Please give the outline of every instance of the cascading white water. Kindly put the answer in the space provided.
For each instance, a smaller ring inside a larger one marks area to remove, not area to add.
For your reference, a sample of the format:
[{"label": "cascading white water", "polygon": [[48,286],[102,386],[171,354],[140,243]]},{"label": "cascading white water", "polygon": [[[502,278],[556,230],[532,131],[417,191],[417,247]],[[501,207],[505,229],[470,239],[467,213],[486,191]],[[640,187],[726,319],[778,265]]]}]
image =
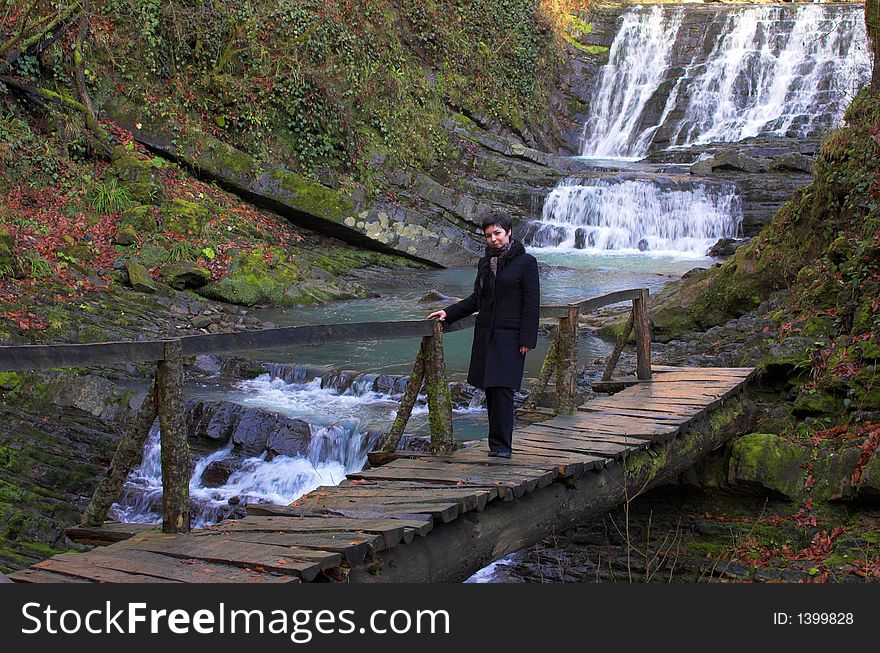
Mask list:
[{"label": "cascading white water", "polygon": [[829,7],[818,5],[802,5],[791,19],[786,8],[765,6],[727,15],[723,39],[719,39],[704,68],[695,75],[685,116],[678,124],[672,143],[682,145],[738,141],[761,134],[806,136],[840,119],[859,82],[867,81],[869,70],[864,46],[866,40],[862,7]]},{"label": "cascading white water", "polygon": [[683,47],[677,43],[681,29],[682,7],[633,7],[624,16],[593,98],[583,137],[583,156],[640,158],[646,155],[658,130],[665,130],[670,145],[683,146],[713,142],[732,142],[759,135],[813,136],[837,123],[858,86],[868,81],[870,69],[862,5],[803,4],[796,6],[751,6],[720,9],[714,20],[687,48],[693,54],[683,62],[671,61],[670,54]]},{"label": "cascading white water", "polygon": [[591,115],[584,133],[583,147],[584,156],[625,157],[633,156],[632,151],[641,149],[640,143],[651,136],[639,132],[639,117],[665,76],[683,11],[679,7],[667,21],[661,6],[657,5],[646,11],[637,8],[627,12],[609,53],[609,63],[605,68],[592,104]]},{"label": "cascading white water", "polygon": [[[278,455],[270,459],[267,454],[241,460],[235,458],[232,442],[195,462],[190,481],[190,494],[192,501],[192,526],[199,527],[219,521],[240,503],[289,503],[320,486],[338,484],[347,473],[361,470],[380,433],[373,425],[378,422],[387,426],[393,421],[400,398],[400,394],[386,394],[372,390],[378,374],[357,374],[349,387],[342,393],[335,387],[322,387],[322,377],[306,381],[308,369],[302,367],[302,373],[288,367],[282,370],[286,376],[301,379],[289,382],[270,373],[237,384],[238,393],[232,396],[238,403],[270,410],[307,421],[311,435],[307,451],[295,456]],[[112,518],[131,523],[161,523],[161,501],[162,493],[160,432],[154,427],[144,447],[142,463],[129,474],[119,502],[112,507]],[[202,474],[210,464],[229,459],[237,467],[225,483],[216,487],[205,487],[202,482]],[[457,414],[483,412],[482,406],[472,401],[470,405],[454,409]],[[423,401],[415,406],[412,413],[415,418],[426,415],[427,409]]]},{"label": "cascading white water", "polygon": [[575,179],[564,180],[546,198],[540,222],[531,223],[523,233],[527,244],[564,250],[583,250],[594,253],[647,251],[653,253],[700,257],[720,238],[736,237],[742,218],[741,202],[732,184],[715,184],[661,180]]}]

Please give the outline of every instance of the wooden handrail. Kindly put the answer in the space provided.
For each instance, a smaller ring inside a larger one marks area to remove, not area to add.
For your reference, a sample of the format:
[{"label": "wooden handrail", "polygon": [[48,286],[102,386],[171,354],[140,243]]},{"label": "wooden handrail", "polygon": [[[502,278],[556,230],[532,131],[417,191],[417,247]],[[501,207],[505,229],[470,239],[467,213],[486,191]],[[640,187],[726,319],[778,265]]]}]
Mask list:
[{"label": "wooden handrail", "polygon": [[[183,358],[206,354],[220,354],[283,348],[292,346],[378,339],[382,340],[421,337],[422,342],[406,394],[399,408],[387,449],[393,450],[404,430],[423,380],[427,388],[431,433],[431,448],[434,453],[450,453],[455,447],[452,430],[452,407],[443,352],[443,334],[474,327],[476,316],[472,315],[448,325],[429,320],[419,320],[296,326],[230,333],[201,335],[147,342],[114,342],[78,344],[0,346],[0,371],[74,367],[126,362],[158,362],[155,382],[146,402],[133,418],[118,449],[106,482],[100,483],[83,518],[86,524],[102,524],[112,502],[117,498],[122,482],[129,472],[157,414],[161,423],[163,486],[163,531],[170,533],[188,532],[190,527],[188,476],[190,468],[183,404]],[[542,371],[542,378],[556,367],[557,409],[561,412],[573,412],[576,402],[577,333],[579,314],[631,299],[637,340],[639,378],[650,378],[650,329],[647,310],[647,289],[617,291],[563,306],[541,306],[541,317],[559,317],[559,328]]]},{"label": "wooden handrail", "polygon": [[[223,354],[274,349],[300,345],[314,345],[375,339],[382,340],[421,337],[432,335],[432,320],[405,320],[401,321],[351,323],[286,327],[229,333],[196,335],[179,338],[183,357],[190,357],[206,354]],[[165,340],[151,341],[125,341],[79,344],[0,346],[0,371],[30,370],[99,365],[126,362],[150,362],[163,360]],[[642,288],[609,293],[562,306],[541,306],[541,318],[567,318],[571,308],[578,308],[580,315],[608,305],[641,298]],[[470,316],[444,327],[444,332],[453,332],[473,327],[476,317]]]}]

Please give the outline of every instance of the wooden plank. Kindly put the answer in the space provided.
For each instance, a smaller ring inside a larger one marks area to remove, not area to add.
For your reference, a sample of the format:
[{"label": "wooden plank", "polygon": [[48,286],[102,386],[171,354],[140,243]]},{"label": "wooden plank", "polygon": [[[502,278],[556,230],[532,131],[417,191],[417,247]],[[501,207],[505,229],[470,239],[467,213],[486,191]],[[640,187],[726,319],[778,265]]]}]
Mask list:
[{"label": "wooden plank", "polygon": [[449,489],[469,491],[488,491],[488,501],[499,499],[505,501],[513,500],[513,494],[511,488],[494,485],[489,485],[477,483],[470,483],[451,485],[445,482],[436,482],[428,480],[375,479],[344,479],[340,482],[339,487],[358,486],[363,487],[391,487],[401,490],[411,490],[441,488],[445,491]]},{"label": "wooden plank", "polygon": [[158,538],[135,537],[117,546],[187,559],[197,559],[220,564],[261,569],[298,576],[307,582],[313,581],[322,570],[339,564],[341,558],[340,554],[330,553],[324,557],[314,557],[315,551],[309,551],[307,556],[304,550],[253,543],[229,540],[218,534],[214,537],[191,537],[175,535]]},{"label": "wooden plank", "polygon": [[538,435],[528,435],[521,440],[534,448],[541,448],[549,450],[557,450],[577,452],[604,457],[610,457],[616,459],[623,457],[626,453],[648,448],[650,443],[641,439],[638,443],[628,444],[608,443],[569,439],[556,439]]},{"label": "wooden plank", "polygon": [[[554,470],[512,466],[502,467],[492,464],[492,460],[488,456],[481,458],[476,462],[454,462],[448,459],[439,461],[439,469],[457,472],[462,474],[479,473],[491,473],[492,478],[517,480],[522,479],[536,481],[539,487],[544,487],[552,482],[556,475]],[[438,463],[419,460],[400,460],[390,464],[389,468],[433,469],[437,467]]]},{"label": "wooden plank", "polygon": [[615,402],[608,400],[594,400],[580,406],[579,410],[583,412],[605,412],[614,413],[618,411],[631,411],[641,414],[658,413],[657,416],[665,419],[690,418],[699,413],[703,409],[695,406],[686,406],[657,403],[638,404],[633,406],[628,406],[620,402]]},{"label": "wooden plank", "polygon": [[103,526],[93,528],[80,526],[65,528],[65,535],[73,541],[79,544],[87,544],[97,546],[106,546],[110,544],[128,539],[134,535],[147,532],[159,532],[160,526],[153,524],[145,524],[110,522],[105,522]]},{"label": "wooden plank", "polygon": [[161,360],[163,356],[163,342],[108,342],[106,343],[40,345],[0,346],[0,371],[51,369],[69,367],[86,367],[112,364],[122,362],[144,362]]},{"label": "wooden plank", "polygon": [[[483,510],[493,493],[488,490],[476,490],[472,488],[458,488],[440,485],[435,486],[404,489],[399,489],[392,485],[361,485],[357,486],[342,485],[338,486],[323,486],[305,496],[323,496],[357,498],[369,498],[373,496],[382,496],[390,499],[399,498],[405,500],[418,500],[427,502],[436,501],[456,501],[459,505],[461,512],[467,512],[471,510]],[[296,501],[290,505],[297,505]]]},{"label": "wooden plank", "polygon": [[566,428],[555,426],[533,426],[520,432],[525,436],[540,436],[552,440],[561,439],[574,440],[585,443],[608,444],[622,444],[627,445],[653,441],[653,435],[644,435],[630,436],[617,433],[612,434],[596,433],[579,428]]},{"label": "wooden plank", "polygon": [[[77,561],[52,558],[33,565],[34,568],[55,572],[61,574],[103,583],[155,583],[178,582],[173,580],[133,573],[104,569],[94,566],[85,561]],[[88,554],[80,554],[84,557]]]},{"label": "wooden plank", "polygon": [[346,475],[351,479],[379,480],[426,481],[464,486],[490,487],[497,486],[509,489],[516,498],[526,493],[526,483],[520,480],[516,481],[496,481],[485,475],[478,476],[474,475],[465,476],[441,470],[391,469],[390,464],[376,469]]},{"label": "wooden plank", "polygon": [[593,417],[612,418],[619,417],[673,424],[688,420],[698,413],[700,409],[696,408],[690,408],[685,412],[676,412],[672,413],[655,410],[651,407],[637,407],[631,408],[619,406],[585,405],[579,407],[578,410]]},{"label": "wooden plank", "polygon": [[487,451],[475,451],[455,456],[456,461],[467,462],[483,462],[492,466],[511,467],[530,467],[538,469],[552,469],[556,471],[557,476],[564,478],[579,477],[584,469],[584,461],[574,456],[542,456],[526,455],[521,452],[510,459],[498,458],[487,458]]},{"label": "wooden plank", "polygon": [[287,583],[298,581],[294,576],[283,574],[275,574],[213,563],[197,559],[183,559],[146,551],[110,548],[86,553],[64,554],[58,558],[73,560],[82,557],[87,564],[104,569],[190,583]]},{"label": "wooden plank", "polygon": [[301,506],[309,509],[318,511],[323,510],[331,514],[344,517],[365,517],[374,518],[401,517],[426,516],[443,523],[447,523],[457,518],[460,513],[458,502],[444,502],[440,503],[426,502],[387,502],[377,498],[370,499],[364,498],[355,502],[345,498],[331,498],[323,497],[307,501]]},{"label": "wooden plank", "polygon": [[385,549],[384,539],[381,535],[361,532],[317,533],[276,533],[254,532],[222,532],[224,538],[229,540],[286,546],[291,546],[307,549],[335,552],[342,555],[349,567],[353,567],[362,563],[371,552],[378,552]]},{"label": "wooden plank", "polygon": [[431,519],[410,520],[400,519],[354,519],[336,518],[310,514],[306,511],[286,506],[263,504],[252,505],[247,508],[249,516],[237,521],[252,524],[283,523],[285,528],[293,529],[298,528],[314,531],[328,531],[331,526],[338,530],[358,530],[383,533],[396,530],[401,527],[415,529],[420,536],[425,536],[431,529]]},{"label": "wooden plank", "polygon": [[96,582],[85,578],[70,576],[41,569],[27,568],[15,572],[9,575],[10,579],[17,583],[87,583]]}]

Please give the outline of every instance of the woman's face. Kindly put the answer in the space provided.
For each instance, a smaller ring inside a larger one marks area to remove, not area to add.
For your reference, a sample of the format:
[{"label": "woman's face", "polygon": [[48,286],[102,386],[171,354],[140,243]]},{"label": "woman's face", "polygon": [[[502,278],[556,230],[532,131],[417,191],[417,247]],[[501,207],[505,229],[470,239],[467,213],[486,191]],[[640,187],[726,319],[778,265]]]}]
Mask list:
[{"label": "woman's face", "polygon": [[485,236],[488,245],[493,248],[498,248],[504,246],[509,242],[511,231],[506,231],[499,225],[495,224],[485,229]]}]

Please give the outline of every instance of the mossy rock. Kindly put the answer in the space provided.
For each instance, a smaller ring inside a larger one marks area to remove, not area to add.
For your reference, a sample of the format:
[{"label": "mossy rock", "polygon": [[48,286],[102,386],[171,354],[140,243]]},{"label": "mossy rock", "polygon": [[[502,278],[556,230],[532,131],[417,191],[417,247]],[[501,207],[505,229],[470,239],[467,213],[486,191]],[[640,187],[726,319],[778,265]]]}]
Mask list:
[{"label": "mossy rock", "polygon": [[137,257],[139,262],[148,268],[152,268],[162,264],[168,262],[170,258],[170,252],[166,249],[150,243],[145,243],[139,248]]},{"label": "mossy rock", "polygon": [[795,413],[812,415],[825,414],[839,414],[842,403],[842,400],[831,394],[819,389],[813,389],[809,390],[802,390],[796,398],[793,406]]},{"label": "mossy rock", "polygon": [[126,247],[137,244],[138,238],[137,232],[133,226],[129,224],[123,224],[118,230],[113,240],[114,244]]},{"label": "mossy rock", "polygon": [[73,263],[88,263],[94,258],[95,254],[91,248],[85,245],[69,245],[58,249],[57,254],[59,259]]},{"label": "mossy rock", "polygon": [[174,198],[169,202],[164,203],[160,208],[163,228],[172,232],[185,235],[198,235],[204,226],[211,218],[211,212],[202,205],[178,198]]},{"label": "mossy rock", "polygon": [[206,297],[235,304],[250,305],[259,304],[285,306],[320,303],[335,299],[348,299],[365,296],[365,289],[347,284],[325,273],[326,279],[319,279],[311,275],[308,268],[289,258],[286,253],[278,248],[270,248],[240,255],[232,261],[228,275],[196,291]]},{"label": "mossy rock", "polygon": [[153,207],[148,205],[140,205],[125,209],[119,222],[119,228],[130,226],[136,233],[155,233],[159,231],[153,212]]},{"label": "mossy rock", "polygon": [[128,275],[128,282],[134,290],[147,293],[155,293],[158,289],[157,285],[146,268],[138,262],[129,260],[125,263],[125,268]]},{"label": "mossy rock", "polygon": [[121,154],[112,163],[110,169],[125,189],[132,200],[141,204],[158,204],[165,196],[165,189],[158,177],[155,170],[149,162],[141,161],[130,154]]},{"label": "mossy rock", "polygon": [[159,271],[159,276],[166,284],[175,289],[179,290],[200,288],[211,281],[212,273],[207,267],[191,262],[181,262],[165,265]]},{"label": "mossy rock", "polygon": [[800,498],[804,493],[804,469],[800,466],[810,461],[809,449],[774,434],[752,433],[735,440],[732,446],[728,470],[728,482],[733,484],[742,483],[759,485],[794,499]]}]

